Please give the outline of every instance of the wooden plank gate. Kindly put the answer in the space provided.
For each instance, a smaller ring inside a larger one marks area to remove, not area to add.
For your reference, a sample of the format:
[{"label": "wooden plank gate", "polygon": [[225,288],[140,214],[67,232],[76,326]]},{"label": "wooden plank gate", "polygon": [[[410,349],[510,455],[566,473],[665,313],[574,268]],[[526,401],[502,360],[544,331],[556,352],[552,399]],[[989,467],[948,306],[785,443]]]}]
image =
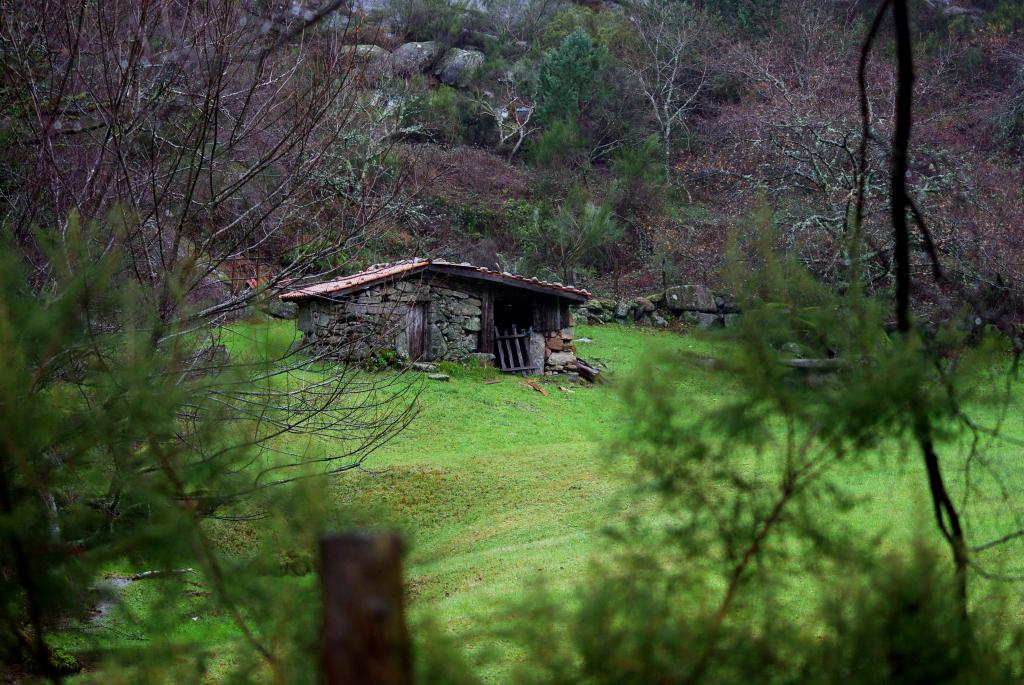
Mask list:
[{"label": "wooden plank gate", "polygon": [[495,326],[495,345],[499,369],[503,371],[525,373],[535,369],[529,357],[529,345],[532,332],[532,326],[521,333],[514,324],[510,332],[502,333]]}]

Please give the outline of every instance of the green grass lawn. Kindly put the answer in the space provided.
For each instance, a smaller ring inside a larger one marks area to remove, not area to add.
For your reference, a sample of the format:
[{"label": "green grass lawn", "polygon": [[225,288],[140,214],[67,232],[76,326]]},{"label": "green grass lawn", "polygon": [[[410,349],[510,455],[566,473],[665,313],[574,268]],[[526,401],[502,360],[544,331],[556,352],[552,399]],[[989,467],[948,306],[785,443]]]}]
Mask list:
[{"label": "green grass lawn", "polygon": [[[553,376],[540,380],[547,396],[526,385],[521,377],[488,375],[476,370],[451,369],[450,382],[423,381],[417,418],[407,430],[371,456],[362,469],[339,476],[330,488],[339,529],[355,522],[399,529],[409,544],[405,567],[412,620],[432,617],[472,654],[487,644],[487,625],[542,576],[556,590],[567,590],[580,580],[589,560],[603,551],[601,528],[625,506],[626,464],[607,448],[627,417],[618,390],[650,355],[679,350],[702,356],[723,355],[731,343],[719,339],[609,325],[577,328],[577,337],[592,339],[578,344],[579,356],[608,365],[608,382],[593,387]],[[843,470],[844,485],[863,500],[847,517],[868,534],[883,534],[886,545],[899,545],[917,530],[933,535],[931,513],[917,459],[867,459],[863,467]],[[695,413],[736,395],[737,387],[727,373],[696,365],[681,377],[683,395]],[[174,608],[182,621],[174,630],[184,641],[199,640],[208,648],[237,638],[225,617],[187,621],[188,603]],[[295,331],[289,322],[240,324],[228,339],[237,355],[261,340],[281,349],[290,344]],[[970,514],[969,523],[994,532],[1011,520],[995,493]],[[989,449],[988,456],[1014,485],[1024,483],[1023,464],[1009,447]],[[1024,434],[1021,411],[1011,412],[1004,427],[1018,435]],[[309,576],[279,579],[280,585],[315,582]],[[220,529],[228,546],[234,534]],[[487,672],[498,683],[500,670]]]},{"label": "green grass lawn", "polygon": [[[338,481],[339,501],[362,506],[377,505],[381,521],[400,529],[410,544],[406,567],[413,617],[431,616],[446,626],[470,649],[476,647],[490,615],[500,612],[540,575],[553,584],[567,586],[580,576],[589,558],[602,544],[600,529],[620,504],[615,495],[624,485],[604,448],[625,417],[617,386],[628,379],[633,367],[652,354],[675,349],[710,355],[716,345],[695,338],[618,326],[580,327],[576,335],[594,341],[578,343],[578,353],[589,361],[607,363],[609,382],[594,386],[552,376],[539,380],[547,396],[526,385],[520,376],[500,376],[498,383],[487,383],[485,374],[453,372],[451,382],[426,382],[419,400],[420,412],[413,426],[367,461],[367,470]],[[693,393],[709,403],[728,389],[706,377],[693,377]]]}]

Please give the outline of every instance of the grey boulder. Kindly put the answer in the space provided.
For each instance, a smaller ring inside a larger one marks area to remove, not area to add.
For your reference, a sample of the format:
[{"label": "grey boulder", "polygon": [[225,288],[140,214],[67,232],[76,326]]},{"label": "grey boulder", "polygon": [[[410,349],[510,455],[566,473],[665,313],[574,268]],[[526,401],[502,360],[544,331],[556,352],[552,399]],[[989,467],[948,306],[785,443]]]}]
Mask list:
[{"label": "grey boulder", "polygon": [[443,52],[443,46],[438,41],[426,41],[424,42],[412,42],[401,45],[391,54],[391,63],[394,74],[399,77],[408,78],[427,71],[437,60]]},{"label": "grey boulder", "polygon": [[495,355],[490,353],[477,352],[467,355],[467,360],[476,365],[482,367],[491,367],[495,366]]},{"label": "grey boulder", "polygon": [[349,58],[354,68],[361,72],[368,81],[377,81],[390,75],[391,69],[391,54],[379,46],[370,44],[349,45],[343,48],[344,52]]},{"label": "grey boulder", "polygon": [[725,323],[720,315],[701,312],[697,314],[697,324],[699,327],[707,329],[723,327]]},{"label": "grey boulder", "polygon": [[434,74],[441,82],[453,87],[464,87],[468,86],[475,70],[481,66],[485,59],[484,54],[477,50],[466,50],[458,48],[451,48],[446,52],[434,70]]},{"label": "grey boulder", "polygon": [[655,305],[650,299],[639,297],[634,301],[638,312],[649,313],[653,313],[655,310]]},{"label": "grey boulder", "polygon": [[298,315],[298,305],[293,302],[287,302],[275,298],[268,301],[267,306],[267,313],[274,318],[283,319],[295,319]]},{"label": "grey boulder", "polygon": [[708,312],[717,312],[717,307],[714,294],[709,287],[697,285],[683,285],[668,288],[665,292],[665,301],[670,310],[677,312],[689,311]]},{"label": "grey boulder", "polygon": [[378,63],[388,60],[390,53],[379,46],[370,44],[353,45],[346,46],[342,49],[345,54],[350,57],[353,63],[364,64]]},{"label": "grey boulder", "polygon": [[563,366],[571,363],[575,363],[576,359],[575,355],[571,352],[553,352],[548,359],[548,364],[552,366]]}]

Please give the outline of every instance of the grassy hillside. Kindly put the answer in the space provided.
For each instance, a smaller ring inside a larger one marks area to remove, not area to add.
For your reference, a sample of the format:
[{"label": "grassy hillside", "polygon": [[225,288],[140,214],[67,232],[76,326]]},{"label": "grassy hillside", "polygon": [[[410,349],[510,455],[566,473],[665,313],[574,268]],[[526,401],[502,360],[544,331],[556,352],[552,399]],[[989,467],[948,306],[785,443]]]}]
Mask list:
[{"label": "grassy hillside", "polygon": [[[609,382],[596,386],[577,384],[560,377],[541,380],[546,396],[527,385],[522,378],[451,366],[451,382],[422,381],[418,416],[409,429],[375,454],[362,469],[335,479],[329,489],[329,521],[338,528],[359,525],[397,527],[409,543],[406,570],[412,620],[433,619],[472,653],[493,645],[493,623],[541,577],[557,591],[568,591],[582,577],[588,562],[605,549],[600,529],[626,506],[627,464],[606,448],[627,417],[619,392],[637,366],[654,353],[685,352],[700,356],[728,355],[728,340],[610,325],[578,328],[581,357],[607,363]],[[821,512],[854,525],[887,546],[899,546],[918,530],[935,539],[923,478],[913,457],[905,462],[880,455],[844,472],[844,486],[861,500],[851,513]],[[168,633],[197,649],[208,650],[214,663],[231,661],[230,644],[239,637],[227,617],[204,614],[202,594],[181,581],[182,597],[168,614]],[[695,412],[736,396],[738,389],[725,373],[698,364],[680,378],[682,394]],[[127,605],[86,629],[128,649],[134,647],[131,612],[153,610],[145,582],[126,588]],[[293,334],[291,323],[245,323],[232,331],[231,346],[237,355],[253,344],[289,345]],[[308,573],[273,577],[267,580],[281,597],[282,609],[304,612],[315,620],[317,608],[305,605],[316,577]],[[244,556],[259,535],[260,522],[215,524],[211,532],[228,555]],[[987,528],[1010,517],[994,492],[981,509],[970,512],[970,524]],[[1009,452],[989,451],[989,459],[1018,484],[1023,479]],[[794,606],[815,601],[815,596],[795,582]],[[1008,430],[1021,430],[1021,416],[1010,412]],[[70,632],[63,643],[74,650],[79,639]],[[113,576],[137,569],[112,569]],[[486,672],[501,682],[491,667]]]},{"label": "grassy hillside", "polygon": [[[447,367],[451,382],[423,381],[418,415],[411,427],[369,459],[364,470],[338,479],[334,492],[339,511],[366,524],[399,528],[411,545],[406,567],[413,614],[435,616],[455,632],[479,636],[482,618],[519,594],[530,580],[540,574],[561,585],[579,576],[592,552],[600,545],[599,529],[621,504],[615,496],[623,484],[616,463],[603,448],[621,425],[624,413],[617,388],[628,382],[634,368],[651,355],[679,350],[707,356],[719,352],[723,342],[614,325],[577,328],[577,336],[593,340],[577,344],[580,356],[607,365],[608,382],[594,386],[552,376],[539,381],[547,396],[527,385],[521,377]],[[710,403],[729,391],[729,386],[706,374],[686,379],[696,404]],[[245,331],[288,345],[291,333],[285,323],[250,325]]]},{"label": "grassy hillside", "polygon": [[[422,396],[422,412],[412,428],[373,459],[370,471],[338,486],[342,501],[377,502],[412,542],[408,565],[414,609],[436,615],[456,631],[477,634],[478,619],[521,591],[530,578],[540,573],[559,583],[576,578],[599,542],[599,529],[619,504],[614,496],[621,486],[614,464],[602,448],[620,426],[623,414],[616,388],[648,354],[678,349],[704,353],[714,350],[710,343],[669,334],[654,334],[616,326],[580,329],[580,334],[594,341],[578,345],[583,357],[608,363],[612,382],[595,387],[575,384],[559,378],[543,380],[546,397],[515,377],[502,377],[499,383],[487,384],[476,374],[455,374],[450,383],[430,383]],[[693,378],[693,394],[707,402],[729,389],[713,385],[708,378]]]}]

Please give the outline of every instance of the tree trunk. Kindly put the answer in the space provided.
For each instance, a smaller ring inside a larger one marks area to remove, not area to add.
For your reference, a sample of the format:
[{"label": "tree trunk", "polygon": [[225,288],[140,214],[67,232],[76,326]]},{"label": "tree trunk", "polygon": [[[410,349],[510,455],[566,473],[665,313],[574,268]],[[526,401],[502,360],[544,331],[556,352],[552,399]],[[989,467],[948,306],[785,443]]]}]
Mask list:
[{"label": "tree trunk", "polygon": [[[907,0],[893,0],[893,10],[897,63],[896,119],[893,140],[891,191],[891,208],[895,242],[896,290],[896,310],[898,330],[904,336],[910,333],[912,326],[910,307],[911,282],[907,212],[912,208],[906,185],[907,167],[912,126],[913,86],[914,78],[913,53]],[[936,522],[952,553],[958,606],[965,625],[968,617],[966,576],[969,559],[959,514],[946,488],[939,459],[932,441],[932,429],[927,416],[919,409],[921,403],[913,400],[910,410],[915,413],[916,439],[922,451]]]},{"label": "tree trunk", "polygon": [[671,170],[672,148],[672,144],[671,140],[672,130],[671,124],[666,124],[663,130],[664,160],[665,172],[665,183],[671,183]]},{"label": "tree trunk", "polygon": [[401,542],[395,534],[349,534],[324,538],[321,542],[321,577],[324,611],[322,662],[327,685],[411,685],[411,659],[404,615],[401,564]]}]

